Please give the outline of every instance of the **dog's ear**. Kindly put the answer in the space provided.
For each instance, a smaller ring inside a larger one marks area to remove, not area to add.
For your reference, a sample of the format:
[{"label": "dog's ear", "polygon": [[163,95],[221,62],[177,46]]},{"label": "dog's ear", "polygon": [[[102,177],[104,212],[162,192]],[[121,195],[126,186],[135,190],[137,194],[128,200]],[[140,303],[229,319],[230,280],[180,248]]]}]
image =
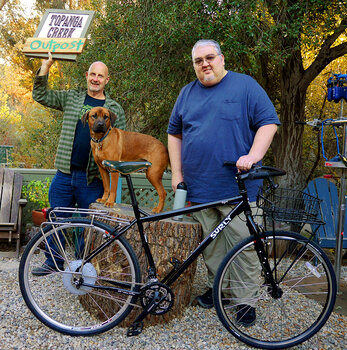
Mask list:
[{"label": "dog's ear", "polygon": [[89,116],[89,111],[85,113],[81,118],[81,119],[83,126],[85,126],[88,120]]},{"label": "dog's ear", "polygon": [[115,122],[117,118],[117,115],[116,114],[109,110],[111,122],[112,127],[113,127]]}]

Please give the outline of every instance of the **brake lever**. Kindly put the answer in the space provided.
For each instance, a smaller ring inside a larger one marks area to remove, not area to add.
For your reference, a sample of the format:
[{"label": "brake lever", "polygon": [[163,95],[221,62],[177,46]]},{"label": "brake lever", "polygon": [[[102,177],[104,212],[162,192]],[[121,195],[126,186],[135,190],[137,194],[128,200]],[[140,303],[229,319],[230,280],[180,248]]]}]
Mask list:
[{"label": "brake lever", "polygon": [[272,177],[268,177],[268,180],[270,184],[269,188],[270,186],[270,190],[271,189],[273,190],[278,188],[279,186],[278,184],[274,184],[276,183],[274,182]]}]

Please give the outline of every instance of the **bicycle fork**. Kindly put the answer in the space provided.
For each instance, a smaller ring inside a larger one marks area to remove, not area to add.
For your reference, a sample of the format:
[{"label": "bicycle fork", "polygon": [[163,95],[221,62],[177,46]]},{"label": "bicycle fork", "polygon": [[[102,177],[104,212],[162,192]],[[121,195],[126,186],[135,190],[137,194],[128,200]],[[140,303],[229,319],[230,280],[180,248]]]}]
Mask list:
[{"label": "bicycle fork", "polygon": [[[255,242],[254,246],[258,257],[261,264],[264,275],[265,280],[265,284],[269,285],[269,292],[271,292],[271,296],[276,299],[280,299],[283,294],[283,292],[279,285],[275,280],[274,275],[276,272],[276,265],[272,271],[268,258],[268,255],[266,251],[265,243],[261,238],[259,233],[260,231],[258,224],[255,223],[251,214],[246,215],[247,221],[247,225],[253,234],[255,238]],[[276,248],[273,249],[276,250]]]}]

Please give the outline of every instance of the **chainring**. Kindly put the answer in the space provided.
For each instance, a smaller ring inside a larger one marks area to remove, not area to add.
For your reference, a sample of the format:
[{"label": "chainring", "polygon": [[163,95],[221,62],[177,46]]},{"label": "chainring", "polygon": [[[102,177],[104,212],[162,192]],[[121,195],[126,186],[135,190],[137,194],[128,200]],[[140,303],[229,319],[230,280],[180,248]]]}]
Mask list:
[{"label": "chainring", "polygon": [[174,295],[172,291],[169,287],[164,284],[158,282],[154,282],[147,285],[142,289],[140,300],[142,307],[145,308],[152,302],[155,297],[156,292],[158,292],[158,298],[157,296],[158,301],[164,297],[164,299],[159,303],[157,307],[153,308],[150,312],[150,314],[157,315],[161,315],[167,313],[172,307],[174,303]]}]

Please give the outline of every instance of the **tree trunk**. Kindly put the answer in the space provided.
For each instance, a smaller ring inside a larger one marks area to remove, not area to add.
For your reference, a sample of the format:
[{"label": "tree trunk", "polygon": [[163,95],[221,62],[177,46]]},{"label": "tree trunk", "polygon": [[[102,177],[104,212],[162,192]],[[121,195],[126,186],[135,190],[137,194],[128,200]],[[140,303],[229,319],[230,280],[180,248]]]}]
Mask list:
[{"label": "tree trunk", "polygon": [[288,59],[281,72],[281,89],[280,112],[281,126],[278,132],[275,136],[272,146],[275,158],[276,166],[283,169],[287,172],[287,176],[278,178],[278,183],[284,187],[290,187],[303,188],[305,185],[305,175],[303,172],[302,151],[303,139],[303,126],[294,122],[304,120],[305,103],[305,98],[307,87],[300,84],[303,73],[303,68],[301,62],[297,55],[300,57],[300,52],[297,52]]}]

